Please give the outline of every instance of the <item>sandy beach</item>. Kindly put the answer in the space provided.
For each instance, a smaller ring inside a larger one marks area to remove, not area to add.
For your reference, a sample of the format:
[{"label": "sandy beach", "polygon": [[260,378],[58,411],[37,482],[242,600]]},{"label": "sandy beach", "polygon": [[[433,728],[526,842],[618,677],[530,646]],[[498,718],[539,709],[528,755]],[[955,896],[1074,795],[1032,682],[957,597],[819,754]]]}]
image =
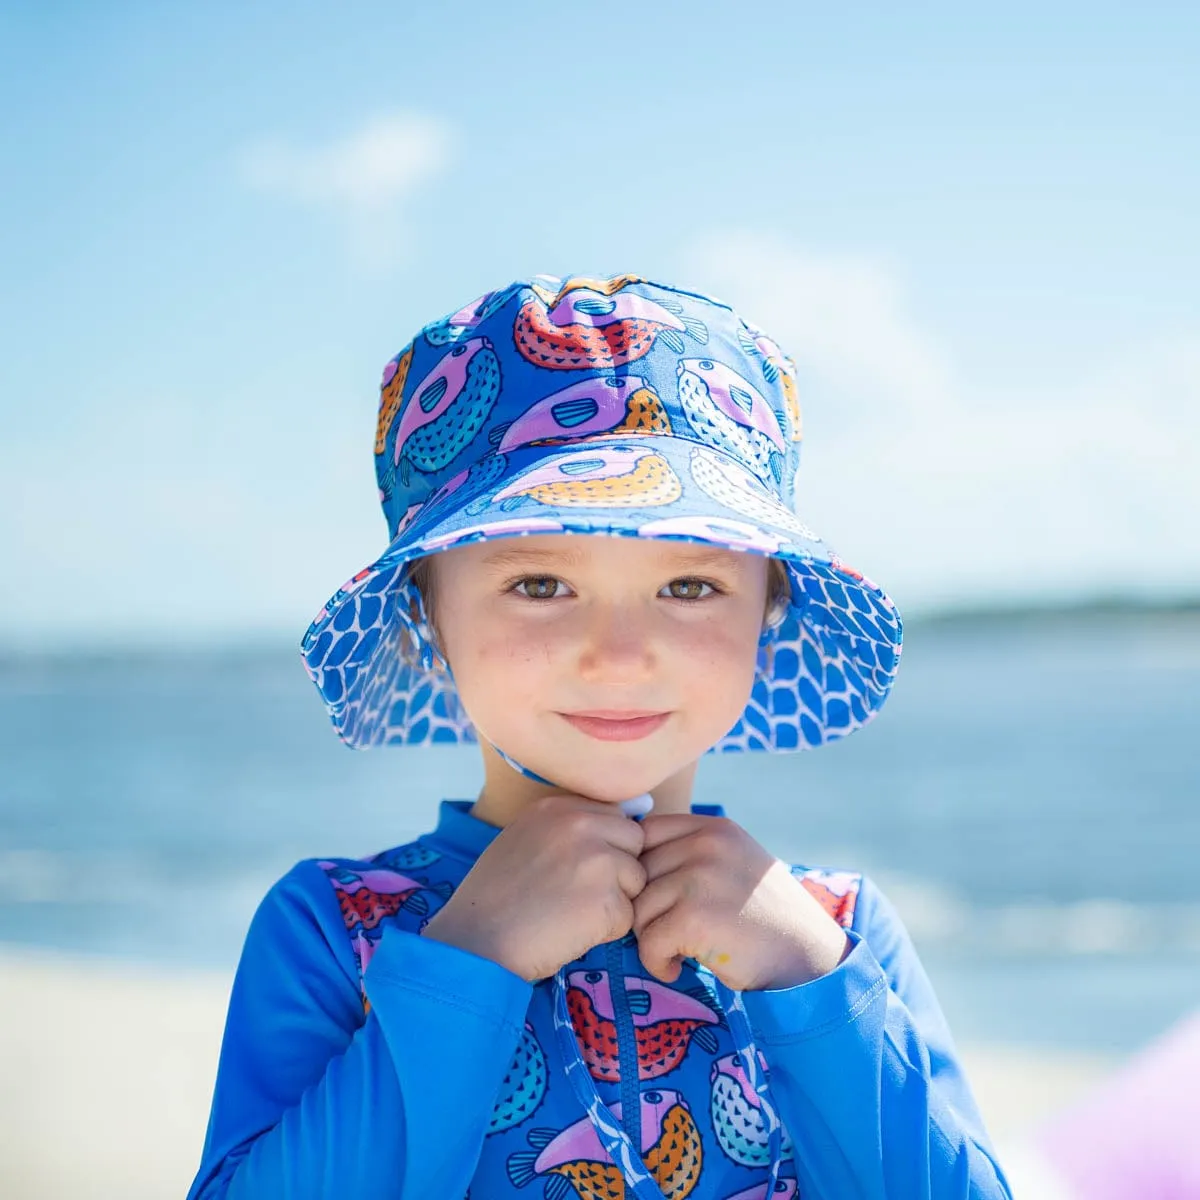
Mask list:
[{"label": "sandy beach", "polygon": [[[186,1194],[202,1147],[230,980],[225,975],[157,971],[124,963],[7,947],[0,949],[0,1194],[10,1200],[159,1200]],[[1067,1200],[1066,1194],[1028,1145],[1028,1135],[1106,1075],[1116,1063],[1102,1058],[994,1045],[966,1045],[960,1049],[980,1104],[1017,1194],[1025,1200]]]}]

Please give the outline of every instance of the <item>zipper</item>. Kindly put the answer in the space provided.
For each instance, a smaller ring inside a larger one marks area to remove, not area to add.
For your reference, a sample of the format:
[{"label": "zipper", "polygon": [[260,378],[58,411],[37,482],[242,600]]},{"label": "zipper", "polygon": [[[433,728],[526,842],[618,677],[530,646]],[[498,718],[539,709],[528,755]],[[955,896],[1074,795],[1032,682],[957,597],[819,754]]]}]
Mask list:
[{"label": "zipper", "polygon": [[640,1086],[635,1028],[626,993],[623,941],[609,942],[606,948],[606,963],[617,1038],[623,1127],[640,1157],[643,1151],[641,1143]]}]

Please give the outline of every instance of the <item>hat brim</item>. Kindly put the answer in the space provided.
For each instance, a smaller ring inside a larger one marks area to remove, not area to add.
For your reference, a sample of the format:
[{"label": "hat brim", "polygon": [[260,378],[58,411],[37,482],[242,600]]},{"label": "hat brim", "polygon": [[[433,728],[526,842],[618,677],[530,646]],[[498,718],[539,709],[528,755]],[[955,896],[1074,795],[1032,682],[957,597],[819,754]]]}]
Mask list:
[{"label": "hat brim", "polygon": [[[352,746],[476,743],[475,731],[446,672],[436,668],[408,567],[418,558],[472,542],[545,533],[592,534],[689,541],[777,557],[788,566],[790,606],[761,645],[752,694],[743,716],[712,750],[798,750],[840,738],[870,721],[891,690],[899,662],[903,628],[894,604],[881,588],[846,564],[738,462],[708,446],[677,436],[641,434],[526,447],[505,457],[493,456],[444,486],[398,532],[382,555],[339,589],[311,624],[300,645],[304,662],[342,740]],[[683,472],[689,487],[675,487]],[[418,654],[405,656],[406,643]]]}]

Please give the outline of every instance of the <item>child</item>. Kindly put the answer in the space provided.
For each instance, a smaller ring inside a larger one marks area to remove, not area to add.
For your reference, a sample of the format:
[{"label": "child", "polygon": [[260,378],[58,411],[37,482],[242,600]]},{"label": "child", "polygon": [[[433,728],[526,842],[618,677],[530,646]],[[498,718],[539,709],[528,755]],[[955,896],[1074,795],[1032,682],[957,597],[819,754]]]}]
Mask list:
[{"label": "child", "polygon": [[302,653],[341,738],[350,745],[478,743],[486,780],[476,801],[443,799],[435,832],[361,860],[304,860],[273,886],[253,919],[234,983],[206,1142],[190,1198],[332,1197],[719,1200],[1009,1196],[931,986],[897,914],[870,880],[854,873],[782,864],[716,807],[690,803],[697,761],[708,749],[785,751],[822,744],[864,725],[885,701],[899,660],[900,620],[883,591],[834,557],[792,511],[801,432],[794,365],[767,336],[712,298],[628,276],[515,283],[426,328],[384,371],[374,459],[391,540],[385,554],[337,593],[305,634]]}]

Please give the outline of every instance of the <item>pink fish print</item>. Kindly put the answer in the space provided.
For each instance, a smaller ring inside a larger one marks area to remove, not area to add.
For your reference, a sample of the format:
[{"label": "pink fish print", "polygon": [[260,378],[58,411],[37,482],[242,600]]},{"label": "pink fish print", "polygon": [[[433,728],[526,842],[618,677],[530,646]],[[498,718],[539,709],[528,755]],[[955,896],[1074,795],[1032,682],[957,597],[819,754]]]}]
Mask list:
[{"label": "pink fish print", "polygon": [[849,928],[852,924],[862,876],[852,872],[831,871],[817,868],[795,868],[793,873],[809,893],[817,899],[832,918],[845,928]]},{"label": "pink fish print", "polygon": [[537,402],[510,424],[497,427],[489,433],[489,439],[498,440],[497,450],[502,453],[527,445],[579,440],[589,435],[608,432],[647,433],[670,433],[670,423],[657,395],[642,377],[631,375],[588,378],[564,388]]},{"label": "pink fish print", "polygon": [[[722,1025],[722,1015],[711,1005],[712,997],[704,992],[705,999],[674,989],[649,978],[634,975],[625,977],[625,1000],[631,1012],[638,1052],[638,1077],[644,1080],[662,1076],[679,1066],[693,1039],[711,1054],[719,1046],[712,1027]],[[594,1078],[615,1083],[620,1077],[613,995],[607,970],[576,970],[567,974],[567,1004],[586,1065]]]},{"label": "pink fish print", "polygon": [[494,406],[500,391],[499,361],[488,337],[474,337],[458,343],[415,385],[400,411],[392,465],[401,469],[401,482],[407,485],[409,477],[408,463],[425,472],[443,469],[476,435]]},{"label": "pink fish print", "polygon": [[548,296],[539,288],[521,307],[514,326],[514,343],[521,354],[532,364],[552,369],[604,368],[622,365],[645,356],[659,338],[678,354],[685,349],[684,335],[702,344],[708,341],[707,327],[699,320],[685,316],[683,306],[673,300],[654,301],[623,289],[627,282],[569,279],[556,296]]}]

